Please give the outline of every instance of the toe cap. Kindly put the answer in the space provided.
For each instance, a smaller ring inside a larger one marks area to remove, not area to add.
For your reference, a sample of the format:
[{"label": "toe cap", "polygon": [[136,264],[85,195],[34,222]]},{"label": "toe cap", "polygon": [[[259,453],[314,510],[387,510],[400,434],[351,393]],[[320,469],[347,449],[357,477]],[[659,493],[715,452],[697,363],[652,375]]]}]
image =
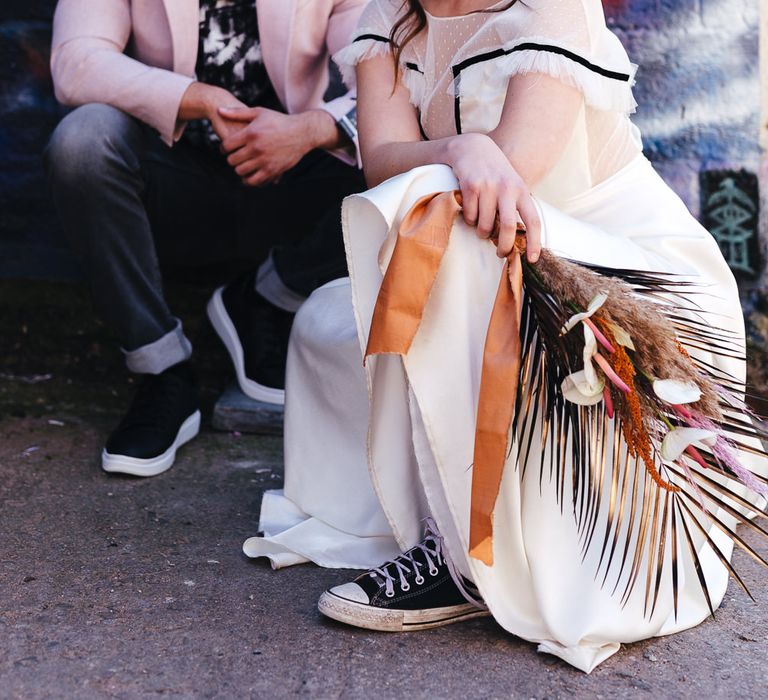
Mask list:
[{"label": "toe cap", "polygon": [[370,602],[369,598],[365,591],[358,584],[353,582],[348,583],[331,588],[330,592],[339,597],[350,601],[365,604],[369,604]]}]

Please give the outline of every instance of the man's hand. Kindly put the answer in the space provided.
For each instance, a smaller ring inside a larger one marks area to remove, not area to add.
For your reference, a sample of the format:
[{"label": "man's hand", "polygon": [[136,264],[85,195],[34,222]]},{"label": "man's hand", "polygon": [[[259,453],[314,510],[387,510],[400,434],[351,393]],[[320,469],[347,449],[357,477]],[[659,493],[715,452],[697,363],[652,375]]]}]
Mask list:
[{"label": "man's hand", "polygon": [[224,107],[219,109],[220,118],[228,125],[239,122],[240,130],[230,132],[227,138],[222,139],[222,149],[228,156],[227,160],[245,185],[258,186],[273,182],[294,166],[308,153],[317,148],[331,149],[339,145],[341,138],[332,116],[325,111],[319,110],[290,115],[263,108],[234,108]]},{"label": "man's hand", "polygon": [[228,90],[199,82],[193,82],[182,97],[178,115],[179,119],[186,121],[201,119],[209,120],[215,132],[222,141],[242,129],[242,123],[230,120],[220,114],[220,109],[224,107],[233,108],[237,110],[246,109],[246,105],[236,98]]}]

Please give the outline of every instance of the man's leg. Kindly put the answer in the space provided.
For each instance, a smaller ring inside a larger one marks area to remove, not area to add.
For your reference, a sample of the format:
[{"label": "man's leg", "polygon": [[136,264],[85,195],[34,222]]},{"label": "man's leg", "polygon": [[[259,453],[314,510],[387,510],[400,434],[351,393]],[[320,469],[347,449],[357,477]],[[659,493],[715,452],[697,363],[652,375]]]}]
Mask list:
[{"label": "man's leg", "polygon": [[107,105],[91,104],[77,109],[64,118],[55,131],[44,155],[53,199],[66,234],[74,248],[83,258],[97,312],[117,337],[125,353],[128,368],[136,373],[158,374],[169,367],[190,358],[192,347],[182,330],[179,320],[172,315],[163,296],[162,281],[151,228],[142,198],[145,186],[140,164],[144,153],[153,146],[152,139],[159,141],[148,129],[126,114]]},{"label": "man's leg", "polygon": [[177,448],[197,434],[200,419],[196,386],[186,363],[192,348],[164,300],[160,272],[151,229],[142,198],[145,186],[140,159],[151,149],[165,148],[149,129],[118,110],[104,105],[88,105],[71,112],[58,126],[44,155],[52,194],[64,228],[74,248],[83,256],[97,311],[118,338],[124,350],[129,369],[151,376],[141,386],[127,415],[108,440],[101,464],[107,470],[147,476],[163,472],[173,464]]},{"label": "man's leg", "polygon": [[253,399],[280,404],[284,399],[285,366],[289,336],[295,312],[312,291],[326,282],[346,275],[346,263],[341,226],[341,202],[345,196],[365,189],[361,172],[325,153],[317,151],[311,153],[276,184],[261,188],[242,188],[241,252],[249,257],[249,247],[255,245],[272,248],[269,256],[256,273],[247,274],[216,292],[209,304],[208,311],[212,324],[229,351],[241,389]]},{"label": "man's leg", "polygon": [[[272,239],[274,244],[269,257],[259,269],[257,288],[261,294],[278,306],[295,312],[300,304],[317,288],[330,281],[348,275],[341,223],[341,203],[344,197],[365,190],[365,182],[361,171],[322,151],[315,151],[286,176],[281,188],[280,199],[285,201],[287,214],[281,235]],[[288,203],[294,200],[302,203],[292,211]]]}]

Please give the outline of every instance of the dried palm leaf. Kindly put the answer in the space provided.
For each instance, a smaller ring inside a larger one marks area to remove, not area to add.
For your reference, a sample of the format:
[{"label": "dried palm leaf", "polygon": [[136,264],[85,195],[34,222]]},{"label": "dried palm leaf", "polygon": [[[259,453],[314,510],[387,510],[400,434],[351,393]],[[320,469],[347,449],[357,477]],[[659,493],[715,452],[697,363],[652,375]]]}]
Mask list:
[{"label": "dried palm leaf", "polygon": [[[571,510],[579,532],[585,560],[595,552],[596,576],[626,603],[640,590],[646,616],[654,616],[663,586],[670,586],[676,616],[679,604],[681,569],[689,560],[709,609],[713,610],[712,597],[701,560],[702,550],[709,548],[745,590],[745,585],[710,533],[718,529],[761,564],[768,563],[735,532],[737,522],[767,537],[768,532],[754,520],[767,516],[758,503],[768,491],[768,478],[750,471],[739,459],[742,454],[764,455],[761,440],[768,439],[768,433],[744,405],[744,383],[701,355],[744,360],[744,343],[740,337],[718,327],[693,297],[706,292],[669,274],[589,266],[563,259],[545,250],[537,264],[523,263],[524,297],[521,322],[522,362],[511,434],[523,478],[529,465],[538,464],[540,489],[548,479],[553,482],[561,511]],[[582,371],[587,343],[578,333],[563,330],[583,323],[597,340],[596,367],[583,371],[597,381],[581,406],[566,397],[567,379]],[[689,445],[676,460],[662,458],[665,437],[682,428],[715,435],[710,444]],[[695,390],[695,399],[678,406],[663,398],[666,388]]]}]

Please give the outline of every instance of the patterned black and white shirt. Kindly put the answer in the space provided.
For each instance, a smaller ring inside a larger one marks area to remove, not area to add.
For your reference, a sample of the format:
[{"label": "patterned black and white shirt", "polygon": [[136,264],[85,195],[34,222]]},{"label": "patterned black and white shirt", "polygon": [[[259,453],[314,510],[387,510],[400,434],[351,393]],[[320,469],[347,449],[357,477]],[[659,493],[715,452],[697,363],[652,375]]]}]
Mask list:
[{"label": "patterned black and white shirt", "polygon": [[[249,107],[259,106],[284,112],[267,73],[262,59],[255,0],[200,0],[200,24],[196,76],[198,81],[226,89]],[[218,151],[219,140],[208,121],[191,122],[186,132],[187,139],[196,145],[211,147]]]}]

